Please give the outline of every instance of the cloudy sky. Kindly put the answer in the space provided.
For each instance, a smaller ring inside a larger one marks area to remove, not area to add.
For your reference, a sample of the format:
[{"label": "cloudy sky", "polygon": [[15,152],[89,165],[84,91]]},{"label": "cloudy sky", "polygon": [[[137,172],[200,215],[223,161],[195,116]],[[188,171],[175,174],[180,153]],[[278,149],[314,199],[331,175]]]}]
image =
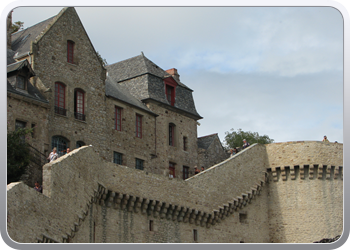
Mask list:
[{"label": "cloudy sky", "polygon": [[[180,80],[192,89],[197,111],[205,119],[199,120],[198,136],[218,133],[222,142],[225,137],[225,133],[231,129],[257,132],[261,135],[267,135],[276,142],[310,140],[320,141],[326,134],[330,141],[343,142],[343,21],[341,13],[333,7],[107,7],[76,7],[77,12],[96,50],[111,64],[144,53],[144,55],[163,69],[176,68],[180,75]],[[13,21],[23,21],[26,28],[59,13],[62,8],[20,7],[13,11]]]}]

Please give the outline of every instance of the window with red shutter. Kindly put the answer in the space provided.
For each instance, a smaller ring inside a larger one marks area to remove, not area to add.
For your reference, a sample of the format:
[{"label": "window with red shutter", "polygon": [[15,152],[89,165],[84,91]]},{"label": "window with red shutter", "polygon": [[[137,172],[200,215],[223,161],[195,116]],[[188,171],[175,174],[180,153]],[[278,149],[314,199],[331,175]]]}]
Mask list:
[{"label": "window with red shutter", "polygon": [[122,108],[118,107],[115,107],[115,130],[120,131],[121,131],[121,116]]},{"label": "window with red shutter", "polygon": [[56,82],[55,85],[55,113],[62,115],[66,115],[65,102],[65,87],[62,83],[58,82]]},{"label": "window with red shutter", "polygon": [[136,137],[141,138],[142,138],[142,116],[137,114],[136,117]]},{"label": "window with red shutter", "polygon": [[70,40],[68,40],[67,43],[67,62],[72,63],[74,63],[74,42]]},{"label": "window with red shutter", "polygon": [[74,105],[75,118],[79,120],[85,121],[84,104],[84,92],[82,90],[78,89],[76,90],[75,91],[75,107]]}]

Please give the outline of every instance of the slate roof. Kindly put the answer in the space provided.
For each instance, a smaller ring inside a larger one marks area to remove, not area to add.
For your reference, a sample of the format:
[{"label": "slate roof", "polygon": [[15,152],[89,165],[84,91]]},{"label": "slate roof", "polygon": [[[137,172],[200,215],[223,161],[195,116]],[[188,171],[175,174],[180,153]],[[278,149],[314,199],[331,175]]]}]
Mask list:
[{"label": "slate roof", "polygon": [[[172,76],[157,65],[144,56],[143,53],[141,55],[124,60],[107,66],[108,71],[110,76],[114,81],[119,82],[139,76],[146,74],[151,74],[162,79]],[[180,86],[192,91],[194,91],[181,82],[174,79]]]},{"label": "slate roof", "polygon": [[212,142],[214,141],[215,137],[219,137],[218,136],[217,132],[216,134],[213,134],[197,138],[197,142],[198,148],[208,149]]},{"label": "slate roof", "polygon": [[[13,93],[22,96],[38,101],[45,103],[49,103],[48,102],[45,98],[36,87],[35,87],[29,82],[27,82],[27,90],[22,90],[14,88],[8,80],[7,81],[7,92]],[[23,60],[7,65],[7,74],[11,74],[13,72],[20,70],[25,67],[26,68],[31,72],[31,76],[34,76],[35,74],[27,60]],[[9,49],[8,52],[9,54]]]},{"label": "slate roof", "polygon": [[45,29],[45,28],[53,22],[53,19],[57,16],[55,16],[25,29],[12,34],[11,39],[12,39],[12,43],[11,48],[17,55],[15,56],[19,56],[24,55],[30,51],[30,46],[31,42],[35,40]]},{"label": "slate roof", "polygon": [[106,96],[109,96],[124,102],[131,104],[131,105],[143,110],[156,116],[159,116],[153,112],[144,105],[141,101],[137,99],[129,93],[129,91],[119,84],[112,80],[111,76],[107,76],[105,83],[105,90]]},{"label": "slate roof", "polygon": [[13,87],[12,86],[8,80],[7,82],[7,92],[13,93],[18,95],[22,96],[38,101],[45,103],[49,103],[43,96],[39,91],[38,89],[33,86],[29,81],[27,84],[27,91],[24,91],[18,90]]}]

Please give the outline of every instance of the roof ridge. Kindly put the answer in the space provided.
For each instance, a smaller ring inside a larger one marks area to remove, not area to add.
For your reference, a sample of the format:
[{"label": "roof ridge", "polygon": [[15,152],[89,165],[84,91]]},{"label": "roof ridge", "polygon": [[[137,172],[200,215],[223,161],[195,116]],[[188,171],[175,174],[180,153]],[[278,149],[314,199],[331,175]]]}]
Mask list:
[{"label": "roof ridge", "polygon": [[38,25],[42,23],[50,20],[51,19],[52,19],[58,15],[58,14],[51,17],[39,22],[28,27],[24,29],[18,31],[11,34],[11,36],[17,34],[21,32],[27,31],[28,29],[33,28],[33,27]]}]

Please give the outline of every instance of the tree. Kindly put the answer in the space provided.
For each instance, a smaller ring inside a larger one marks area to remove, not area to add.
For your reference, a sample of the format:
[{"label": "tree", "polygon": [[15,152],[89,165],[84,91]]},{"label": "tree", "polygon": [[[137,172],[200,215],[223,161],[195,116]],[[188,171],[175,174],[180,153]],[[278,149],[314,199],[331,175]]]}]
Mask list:
[{"label": "tree", "polygon": [[24,22],[18,21],[12,24],[12,33],[14,33],[21,29],[23,26]]},{"label": "tree", "polygon": [[265,135],[261,136],[256,132],[247,131],[247,132],[241,130],[243,129],[239,129],[236,131],[233,130],[235,129],[231,129],[232,132],[225,132],[225,135],[224,144],[227,149],[232,148],[241,147],[243,144],[243,139],[246,139],[249,144],[251,145],[254,143],[266,144],[273,143],[275,139],[270,139],[269,136]]},{"label": "tree", "polygon": [[24,174],[25,170],[29,163],[31,158],[30,154],[30,150],[28,145],[25,141],[25,136],[33,131],[33,129],[20,128],[14,131],[8,131],[7,136],[7,183],[19,181],[20,177]]}]

